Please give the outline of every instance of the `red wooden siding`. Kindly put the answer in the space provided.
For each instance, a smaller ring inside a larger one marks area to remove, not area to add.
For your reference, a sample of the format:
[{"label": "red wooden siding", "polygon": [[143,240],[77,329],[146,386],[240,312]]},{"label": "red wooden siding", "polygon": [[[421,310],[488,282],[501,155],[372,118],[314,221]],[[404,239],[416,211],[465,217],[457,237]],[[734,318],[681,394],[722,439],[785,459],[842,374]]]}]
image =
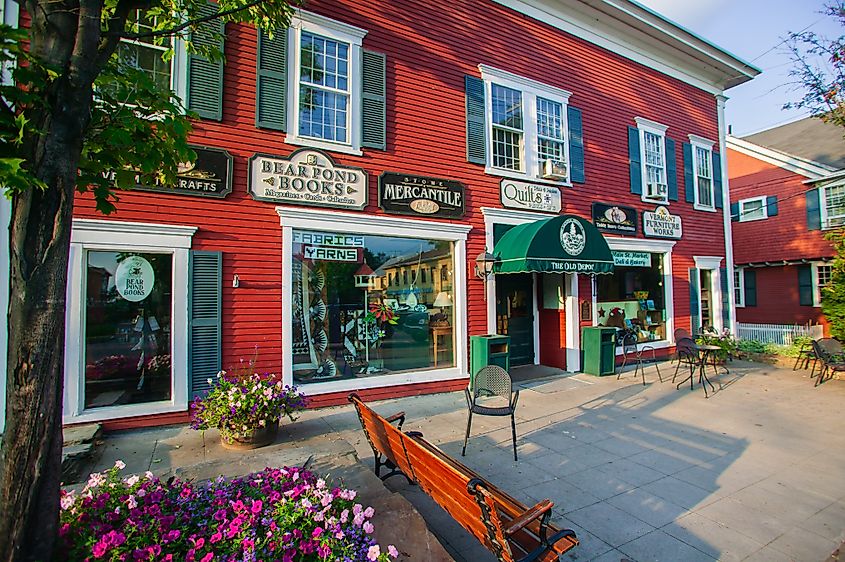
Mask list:
[{"label": "red wooden siding", "polygon": [[737,322],[784,324],[827,323],[819,307],[799,305],[798,271],[796,266],[756,268],[757,298],[757,306],[737,307]]}]

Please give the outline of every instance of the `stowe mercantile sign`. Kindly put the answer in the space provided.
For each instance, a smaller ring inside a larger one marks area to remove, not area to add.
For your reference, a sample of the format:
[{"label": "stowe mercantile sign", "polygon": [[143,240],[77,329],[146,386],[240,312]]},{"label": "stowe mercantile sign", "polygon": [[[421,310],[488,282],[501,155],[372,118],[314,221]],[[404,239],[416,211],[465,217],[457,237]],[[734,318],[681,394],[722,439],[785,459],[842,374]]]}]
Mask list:
[{"label": "stowe mercantile sign", "polygon": [[448,179],[427,177],[393,172],[384,172],[379,177],[378,187],[379,207],[386,212],[396,214],[445,218],[462,218],[465,212],[464,185],[457,181]]}]

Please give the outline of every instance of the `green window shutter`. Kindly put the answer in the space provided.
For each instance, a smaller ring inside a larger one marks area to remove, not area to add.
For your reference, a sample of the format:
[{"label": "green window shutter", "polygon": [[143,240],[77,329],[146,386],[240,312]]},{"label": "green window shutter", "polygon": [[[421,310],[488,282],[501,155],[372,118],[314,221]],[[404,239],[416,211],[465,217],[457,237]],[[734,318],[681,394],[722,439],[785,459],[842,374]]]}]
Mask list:
[{"label": "green window shutter", "polygon": [[363,50],[362,60],[362,146],[384,150],[386,149],[386,58],[384,54]]},{"label": "green window shutter", "polygon": [[286,131],[287,125],[287,29],[275,30],[272,40],[265,30],[259,28],[258,33],[256,67],[256,126],[263,128],[281,131]]},{"label": "green window shutter", "polygon": [[628,126],[629,169],[630,171],[630,190],[632,194],[642,195],[642,172],[640,150],[640,140],[639,131],[636,127]]},{"label": "green window shutter", "polygon": [[720,285],[722,296],[722,313],[723,329],[730,329],[730,304],[728,280],[728,273],[726,267],[720,267]]},{"label": "green window shutter", "polygon": [[689,203],[695,203],[695,188],[694,181],[692,145],[689,143],[683,143],[682,151],[683,149],[684,178],[685,194],[685,201]]},{"label": "green window shutter", "polygon": [[585,183],[585,157],[583,141],[582,111],[569,105],[567,111],[568,115],[569,141],[570,173],[570,180],[574,183]]},{"label": "green window shutter", "polygon": [[188,346],[188,377],[192,397],[206,393],[210,387],[206,380],[215,377],[221,368],[222,252],[192,251],[190,255],[189,272],[189,323]]},{"label": "green window shutter", "polygon": [[744,303],[746,307],[753,306],[757,306],[756,270],[746,268],[744,271]]},{"label": "green window shutter", "polygon": [[731,221],[736,223],[739,219],[739,202],[735,202],[730,204]]},{"label": "green window shutter", "polygon": [[677,167],[676,158],[676,144],[674,140],[667,137],[665,137],[666,166],[667,172],[667,183],[668,199],[671,201],[678,201]]},{"label": "green window shutter", "polygon": [[466,105],[467,162],[486,165],[486,136],[485,113],[485,97],[484,82],[479,78],[467,75],[465,79]]},{"label": "green window shutter", "polygon": [[712,168],[713,180],[714,196],[715,208],[719,209],[723,208],[722,178],[721,167],[721,160],[720,153],[716,152],[712,152]]},{"label": "green window shutter", "polygon": [[778,214],[778,201],[777,196],[769,196],[766,198],[767,214],[768,217],[777,216]]},{"label": "green window shutter", "polygon": [[[224,64],[222,60],[213,62],[196,54],[189,53],[187,68],[187,100],[186,105],[188,109],[195,112],[202,118],[220,121],[222,117],[223,84]],[[195,45],[210,46],[216,46],[222,54],[224,47],[224,36],[225,22],[218,18],[201,23],[191,35],[191,40]],[[218,9],[217,4],[207,3],[199,9],[199,16],[208,16],[216,14]]]},{"label": "green window shutter", "polygon": [[809,265],[801,265],[797,267],[798,275],[799,297],[799,304],[802,306],[813,306],[813,290],[812,267]]},{"label": "green window shutter", "polygon": [[807,220],[807,226],[809,230],[821,230],[820,198],[820,189],[813,189],[805,193]]},{"label": "green window shutter", "polygon": [[691,331],[694,334],[701,328],[701,322],[699,308],[699,272],[697,268],[689,268],[689,295],[690,309]]}]

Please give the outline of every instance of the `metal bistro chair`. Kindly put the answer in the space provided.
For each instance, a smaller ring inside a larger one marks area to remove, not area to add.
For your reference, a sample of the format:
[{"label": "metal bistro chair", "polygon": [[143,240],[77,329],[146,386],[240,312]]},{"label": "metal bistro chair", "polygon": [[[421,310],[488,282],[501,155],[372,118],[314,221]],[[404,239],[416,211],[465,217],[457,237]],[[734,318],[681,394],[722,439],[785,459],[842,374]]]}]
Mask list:
[{"label": "metal bistro chair", "polygon": [[652,356],[651,360],[655,365],[660,382],[663,382],[661,373],[657,364],[655,348],[650,345],[644,345],[638,348],[638,338],[635,332],[627,332],[623,337],[622,341],[623,353],[623,361],[616,379],[619,380],[622,374],[621,369],[624,369],[631,355],[633,355],[632,360],[636,361],[634,376],[636,378],[638,370],[641,370],[642,384],[646,386],[645,375],[645,369],[642,356],[644,352],[650,351]]},{"label": "metal bistro chair", "polygon": [[810,367],[812,361],[812,366],[810,378],[813,378],[818,360],[819,359],[813,346],[813,340],[802,343],[799,353],[793,366],[793,371],[796,371],[800,367],[803,371]]},{"label": "metal bistro chair", "polygon": [[684,363],[688,364],[690,369],[690,377],[693,377],[694,373],[694,369],[698,366],[698,352],[696,348],[694,340],[690,337],[682,337],[676,340],[676,352],[678,361],[675,372],[671,381],[674,383],[680,369],[681,364]]},{"label": "metal bistro chair", "polygon": [[[510,416],[513,440],[514,460],[517,461],[515,418],[515,410],[519,395],[519,390],[513,391],[511,375],[504,369],[494,365],[488,365],[479,370],[475,376],[471,388],[465,389],[468,411],[468,419],[464,443],[461,456],[465,456],[467,443],[470,433],[473,414],[493,416]],[[494,403],[499,403],[503,400],[507,405],[502,406],[494,405],[485,405],[483,398],[499,397]]]},{"label": "metal bistro chair", "polygon": [[837,372],[845,372],[845,352],[841,342],[833,338],[822,338],[812,342],[813,348],[821,364],[819,375],[815,383],[815,387],[824,382],[825,376],[829,372],[831,377]]}]

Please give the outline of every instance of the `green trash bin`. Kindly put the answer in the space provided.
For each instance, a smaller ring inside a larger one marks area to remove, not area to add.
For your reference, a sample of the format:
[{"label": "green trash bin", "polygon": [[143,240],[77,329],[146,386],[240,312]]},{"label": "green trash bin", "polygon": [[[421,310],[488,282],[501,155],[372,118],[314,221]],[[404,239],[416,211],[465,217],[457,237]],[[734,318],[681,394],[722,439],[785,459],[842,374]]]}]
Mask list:
[{"label": "green trash bin", "polygon": [[488,365],[496,365],[501,367],[508,371],[510,366],[510,355],[509,351],[510,341],[510,337],[505,335],[491,334],[470,336],[470,377],[472,382],[476,373],[482,368]]},{"label": "green trash bin", "polygon": [[582,332],[582,372],[599,376],[611,375],[615,373],[616,328],[610,327],[583,327]]}]

